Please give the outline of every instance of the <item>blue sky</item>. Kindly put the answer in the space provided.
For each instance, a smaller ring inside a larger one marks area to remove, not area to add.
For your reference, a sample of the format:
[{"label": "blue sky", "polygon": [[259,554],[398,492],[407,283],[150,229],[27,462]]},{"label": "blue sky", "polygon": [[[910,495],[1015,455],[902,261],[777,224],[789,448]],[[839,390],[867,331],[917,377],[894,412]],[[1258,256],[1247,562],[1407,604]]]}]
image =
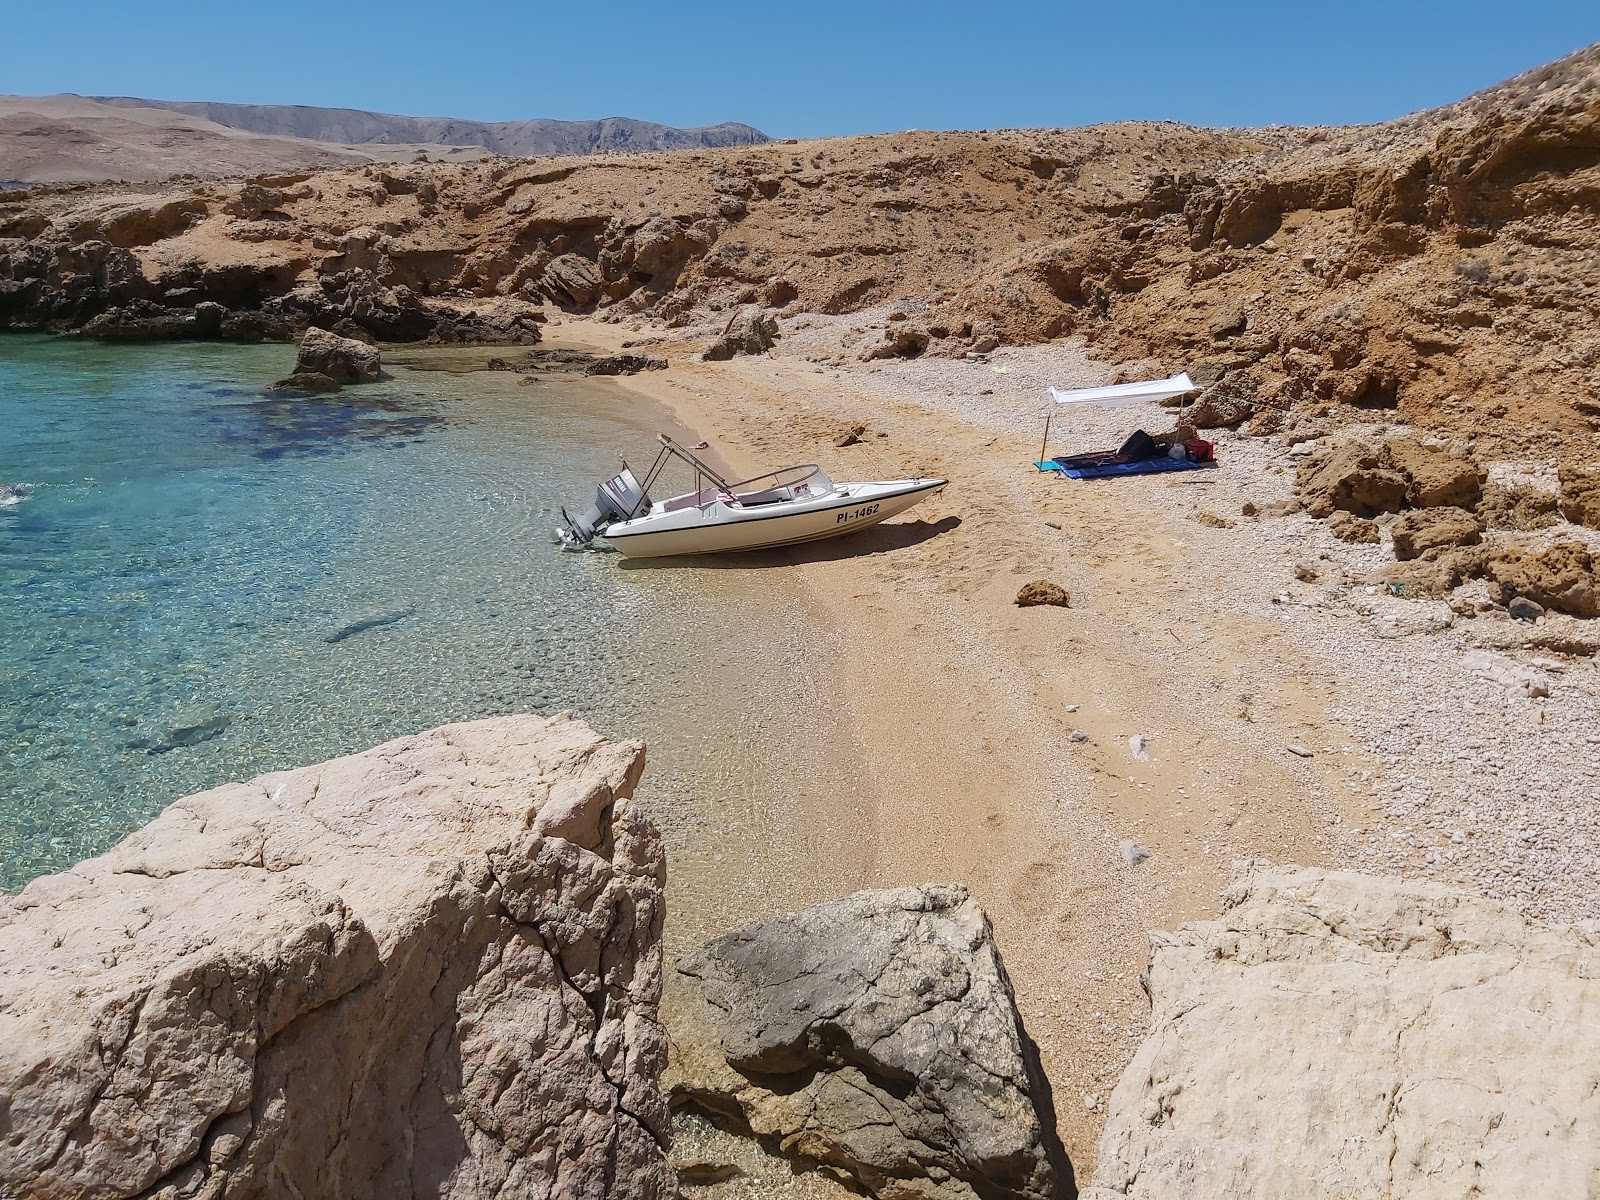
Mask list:
[{"label": "blue sky", "polygon": [[112,94],[261,103],[297,103],[483,119],[628,115],[682,126],[741,119],[775,136],[816,136],[889,130],[1074,125],[1114,119],[1170,119],[1205,125],[1356,122],[1385,119],[1457,98],[1600,39],[1600,0],[1506,3],[1349,0],[1322,4],[1213,0],[1041,4],[994,0],[985,3],[762,2],[551,4],[486,0],[233,3],[89,0],[63,5],[8,0],[0,40],[0,92]]}]

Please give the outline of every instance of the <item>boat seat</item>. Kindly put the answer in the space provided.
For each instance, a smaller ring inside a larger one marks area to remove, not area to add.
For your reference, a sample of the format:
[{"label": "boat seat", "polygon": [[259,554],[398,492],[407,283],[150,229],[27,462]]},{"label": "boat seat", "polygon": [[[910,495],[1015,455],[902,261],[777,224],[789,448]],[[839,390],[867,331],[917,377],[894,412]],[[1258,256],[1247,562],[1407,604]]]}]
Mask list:
[{"label": "boat seat", "polygon": [[684,508],[707,505],[718,499],[720,492],[712,487],[699,492],[672,498],[664,502],[662,507],[664,512],[678,511]]},{"label": "boat seat", "polygon": [[774,488],[762,491],[744,494],[737,497],[739,503],[745,506],[755,506],[776,503],[786,501],[792,498],[785,492]]}]

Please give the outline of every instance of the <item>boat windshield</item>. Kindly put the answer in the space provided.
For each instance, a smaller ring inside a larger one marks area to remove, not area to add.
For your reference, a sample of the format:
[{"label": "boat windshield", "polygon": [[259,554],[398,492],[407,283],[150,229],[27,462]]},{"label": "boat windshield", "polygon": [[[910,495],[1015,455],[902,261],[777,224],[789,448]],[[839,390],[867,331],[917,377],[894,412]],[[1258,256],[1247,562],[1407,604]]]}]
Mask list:
[{"label": "boat windshield", "polygon": [[804,464],[781,469],[730,485],[728,490],[743,506],[809,499],[833,493],[836,486],[829,476],[814,464]]}]

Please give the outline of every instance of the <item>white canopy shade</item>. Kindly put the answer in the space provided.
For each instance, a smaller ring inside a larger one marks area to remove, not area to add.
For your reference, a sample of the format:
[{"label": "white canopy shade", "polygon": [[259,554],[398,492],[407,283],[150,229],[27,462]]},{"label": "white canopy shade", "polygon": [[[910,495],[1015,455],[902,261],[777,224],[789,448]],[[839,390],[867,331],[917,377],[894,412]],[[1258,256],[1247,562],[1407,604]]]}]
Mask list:
[{"label": "white canopy shade", "polygon": [[1197,389],[1187,373],[1180,373],[1167,379],[1072,390],[1064,390],[1053,387],[1049,388],[1050,397],[1059,404],[1094,404],[1109,407],[1117,407],[1157,401],[1183,395]]}]

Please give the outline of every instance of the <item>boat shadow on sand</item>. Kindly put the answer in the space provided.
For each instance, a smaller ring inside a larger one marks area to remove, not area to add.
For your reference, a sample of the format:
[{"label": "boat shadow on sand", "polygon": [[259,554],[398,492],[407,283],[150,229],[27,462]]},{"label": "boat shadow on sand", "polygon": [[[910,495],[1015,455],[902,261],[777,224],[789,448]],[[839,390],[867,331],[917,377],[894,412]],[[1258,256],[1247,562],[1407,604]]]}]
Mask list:
[{"label": "boat shadow on sand", "polygon": [[827,562],[887,553],[917,545],[954,529],[961,524],[961,517],[949,515],[935,521],[883,522],[857,533],[835,538],[768,549],[711,554],[622,559],[618,565],[625,570],[688,568],[707,568],[727,570],[756,570],[816,562]]}]

